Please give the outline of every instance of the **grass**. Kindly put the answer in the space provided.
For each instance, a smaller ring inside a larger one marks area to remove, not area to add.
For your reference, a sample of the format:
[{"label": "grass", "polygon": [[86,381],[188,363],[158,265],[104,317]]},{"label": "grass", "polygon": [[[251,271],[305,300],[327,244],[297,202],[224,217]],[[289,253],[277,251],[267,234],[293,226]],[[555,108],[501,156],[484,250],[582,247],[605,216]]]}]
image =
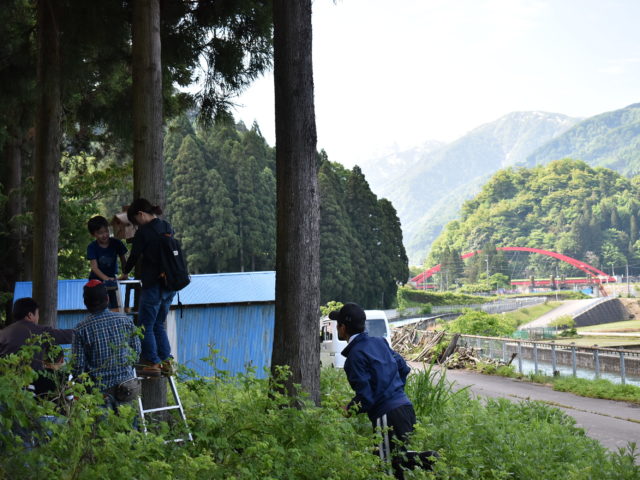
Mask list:
[{"label": "grass", "polygon": [[554,390],[572,393],[583,397],[596,398],[628,402],[640,405],[640,387],[632,385],[625,385],[617,384],[605,379],[597,379],[591,380],[568,376],[555,377],[532,373],[527,375],[517,372],[513,366],[504,366],[496,367],[495,365],[481,363],[476,366],[475,370],[485,374],[491,374],[505,377],[514,378],[541,384],[551,385]]},{"label": "grass", "polygon": [[600,332],[637,332],[640,337],[640,319],[628,320],[630,321],[615,322],[603,324],[587,326],[578,328],[578,332],[586,331],[589,332],[595,331]]},{"label": "grass", "polygon": [[504,313],[503,316],[514,321],[519,326],[527,323],[536,319],[561,305],[561,302],[555,302],[551,301],[543,304],[522,308],[515,311]]},{"label": "grass", "polygon": [[560,338],[554,340],[556,344],[562,344],[564,345],[573,343],[577,346],[584,347],[589,347],[595,345],[605,348],[614,348],[620,346],[636,345],[640,344],[640,336],[636,337],[626,337],[606,336],[607,335],[598,336],[590,335],[581,337],[564,339]]},{"label": "grass", "polygon": [[[192,372],[178,384],[194,438],[193,442],[164,444],[165,435],[144,434],[131,429],[134,409],[123,406],[118,417],[100,408],[101,395],[80,394],[68,412],[68,423],[49,425],[37,448],[27,450],[8,432],[16,420],[30,426],[32,412],[38,419],[44,407],[19,386],[30,380],[31,371],[16,371],[17,361],[0,359],[0,459],[0,478],[99,479],[137,478],[141,480],[172,479],[251,480],[255,479],[312,480],[323,478],[338,480],[392,480],[373,451],[378,439],[372,435],[371,424],[366,415],[344,416],[341,408],[353,395],[342,369],[324,369],[321,373],[322,406],[316,407],[302,396],[293,403],[305,408],[289,408],[291,400],[270,387],[281,384],[282,379],[257,379],[251,372],[233,378],[221,370],[212,377],[200,377]],[[524,479],[528,480],[639,479],[640,470],[634,463],[639,453],[632,447],[612,453],[586,435],[573,419],[556,408],[537,402],[513,403],[504,399],[481,401],[471,397],[466,390],[453,391],[444,376],[427,369],[410,377],[406,392],[414,402],[418,421],[408,448],[416,450],[437,450],[440,455],[435,474],[422,470],[406,473],[405,479],[489,480]],[[83,385],[75,385],[78,394]]]}]

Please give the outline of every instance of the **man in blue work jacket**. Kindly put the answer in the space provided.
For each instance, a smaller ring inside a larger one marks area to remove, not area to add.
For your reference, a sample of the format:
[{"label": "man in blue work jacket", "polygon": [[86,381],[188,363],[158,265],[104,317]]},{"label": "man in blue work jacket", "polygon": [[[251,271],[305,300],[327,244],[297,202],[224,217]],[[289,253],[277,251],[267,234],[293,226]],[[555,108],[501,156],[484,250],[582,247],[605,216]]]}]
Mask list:
[{"label": "man in blue work jacket", "polygon": [[[412,403],[403,391],[410,368],[405,361],[397,352],[393,351],[386,340],[380,337],[370,337],[365,330],[366,316],[364,310],[355,303],[346,303],[340,310],[331,312],[329,318],[337,321],[337,328],[339,339],[348,341],[347,347],[341,352],[346,358],[344,369],[348,380],[356,395],[345,408],[348,412],[354,409],[358,413],[367,413],[374,428],[382,428],[384,441],[381,447],[380,457],[384,460],[391,460],[396,479],[403,479],[401,465],[407,468],[416,467],[415,458],[417,452],[412,452],[409,456],[404,445],[413,431],[416,418]],[[419,457],[427,467],[431,462],[426,458],[436,456],[435,452],[420,452]],[[383,434],[388,427],[388,436]]]}]

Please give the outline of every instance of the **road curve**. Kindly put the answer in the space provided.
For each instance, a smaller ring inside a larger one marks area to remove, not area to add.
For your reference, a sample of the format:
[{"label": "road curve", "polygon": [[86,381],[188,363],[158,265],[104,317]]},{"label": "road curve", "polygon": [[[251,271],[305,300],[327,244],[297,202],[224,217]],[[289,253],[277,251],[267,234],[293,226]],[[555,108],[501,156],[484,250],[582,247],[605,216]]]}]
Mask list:
[{"label": "road curve", "polygon": [[[499,376],[487,375],[465,370],[447,370],[446,375],[456,389],[469,386],[471,392],[477,397],[504,398],[515,401],[537,400],[561,409],[576,420],[578,426],[584,429],[588,436],[597,440],[608,449],[616,451],[620,448],[626,448],[629,442],[635,442],[640,448],[640,405],[623,402],[582,397],[570,393],[554,391],[551,387]],[[409,362],[413,369],[422,369],[423,365],[416,362]],[[640,465],[640,455],[636,460]]]}]

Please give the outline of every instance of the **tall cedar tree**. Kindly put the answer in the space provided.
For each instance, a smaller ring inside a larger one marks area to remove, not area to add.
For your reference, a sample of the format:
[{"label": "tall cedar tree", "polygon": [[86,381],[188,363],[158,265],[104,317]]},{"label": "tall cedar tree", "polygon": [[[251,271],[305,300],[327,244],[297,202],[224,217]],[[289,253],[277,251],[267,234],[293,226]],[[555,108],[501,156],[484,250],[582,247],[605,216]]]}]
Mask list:
[{"label": "tall cedar tree", "polygon": [[33,284],[32,297],[39,299],[41,324],[55,326],[57,318],[57,294],[59,213],[59,179],[62,105],[61,101],[61,76],[62,72],[59,27],[62,17],[61,2],[57,0],[38,0],[37,5],[38,31],[38,73],[35,154],[35,173],[34,178],[35,190],[34,213],[33,262]]},{"label": "tall cedar tree", "polygon": [[357,247],[350,221],[344,205],[344,185],[345,179],[349,172],[340,165],[329,162],[325,152],[321,152],[321,166],[319,174],[319,180],[321,196],[321,230],[320,249],[322,253],[321,264],[321,300],[323,304],[333,300],[347,301],[356,299],[355,290],[357,283],[358,273],[354,267],[352,259],[355,252],[362,251]]},{"label": "tall cedar tree", "polygon": [[320,401],[320,373],[319,344],[317,340],[320,284],[319,233],[319,197],[317,176],[316,135],[313,89],[311,0],[292,1],[274,0],[273,5],[274,43],[274,64],[277,194],[276,297],[276,310],[271,368],[275,374],[281,366],[288,366],[291,373],[284,388],[292,395],[296,394],[294,385],[299,384],[317,405]]},{"label": "tall cedar tree", "polygon": [[356,165],[352,170],[346,185],[347,212],[354,229],[354,233],[365,264],[356,265],[359,276],[364,280],[359,283],[359,294],[355,301],[363,305],[379,305],[383,304],[384,289],[382,273],[379,267],[385,260],[380,258],[380,212],[375,194],[372,193],[361,169]]},{"label": "tall cedar tree", "polygon": [[[178,237],[181,241],[190,271],[195,274],[208,272],[210,267],[210,258],[209,245],[212,237],[207,233],[210,227],[211,211],[214,207],[211,203],[213,198],[212,186],[208,181],[203,155],[193,136],[189,135],[184,138],[174,163],[172,185],[172,193],[169,198],[172,213],[171,218]],[[198,192],[198,195],[190,194],[185,195],[181,192]]]}]

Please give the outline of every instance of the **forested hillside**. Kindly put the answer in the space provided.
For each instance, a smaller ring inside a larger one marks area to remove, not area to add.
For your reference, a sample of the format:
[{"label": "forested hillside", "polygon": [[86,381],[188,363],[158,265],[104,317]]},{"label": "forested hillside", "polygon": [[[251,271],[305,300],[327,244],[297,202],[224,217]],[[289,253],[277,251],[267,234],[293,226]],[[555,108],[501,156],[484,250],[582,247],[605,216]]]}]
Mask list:
[{"label": "forested hillside", "polygon": [[[450,222],[435,242],[426,264],[432,266],[448,258],[453,253],[458,254],[473,250],[504,246],[533,247],[559,252],[584,261],[608,272],[613,268],[616,274],[622,274],[628,262],[633,274],[640,261],[640,243],[638,239],[638,216],[640,212],[640,176],[629,179],[614,171],[603,167],[592,168],[582,161],[566,159],[531,168],[515,167],[500,170],[485,184],[479,194],[464,204],[460,219]],[[547,276],[558,273],[571,274],[577,273],[570,266],[540,255],[522,255],[512,258],[513,262],[507,266],[503,254],[491,258],[486,267],[492,274],[498,272],[511,276]],[[475,271],[484,271],[485,259],[475,258],[474,262],[483,262]]]},{"label": "forested hillside", "polygon": [[605,113],[586,119],[532,153],[527,159],[527,165],[531,166],[546,163],[550,161],[568,157],[582,160],[592,166],[602,166],[610,168],[627,176],[637,175],[640,171],[640,104],[634,104],[625,108]]},{"label": "forested hillside", "polygon": [[[166,213],[182,242],[191,269],[194,273],[269,270],[275,269],[275,205],[276,195],[274,149],[269,147],[255,124],[249,130],[243,125],[221,125],[210,128],[195,128],[185,116],[171,123],[165,139],[165,156],[168,199]],[[368,307],[390,307],[394,301],[398,282],[407,281],[408,270],[399,221],[395,210],[389,201],[376,198],[358,166],[351,171],[329,161],[324,151],[318,156],[321,205],[321,301],[337,300],[358,302]]]},{"label": "forested hillside", "polygon": [[[392,178],[381,176],[373,163],[363,167],[375,191],[393,202],[401,219],[407,252],[412,264],[419,263],[427,253],[431,244],[447,222],[456,218],[463,203],[480,190],[482,184],[499,169],[514,165],[525,164],[526,158],[537,149],[574,125],[579,120],[559,114],[542,112],[513,112],[495,121],[481,126],[454,142],[440,147],[422,150],[416,155],[408,153],[399,156],[398,160],[407,159],[403,168],[399,165],[391,169],[394,173]],[[387,165],[390,159],[381,159]]]}]

